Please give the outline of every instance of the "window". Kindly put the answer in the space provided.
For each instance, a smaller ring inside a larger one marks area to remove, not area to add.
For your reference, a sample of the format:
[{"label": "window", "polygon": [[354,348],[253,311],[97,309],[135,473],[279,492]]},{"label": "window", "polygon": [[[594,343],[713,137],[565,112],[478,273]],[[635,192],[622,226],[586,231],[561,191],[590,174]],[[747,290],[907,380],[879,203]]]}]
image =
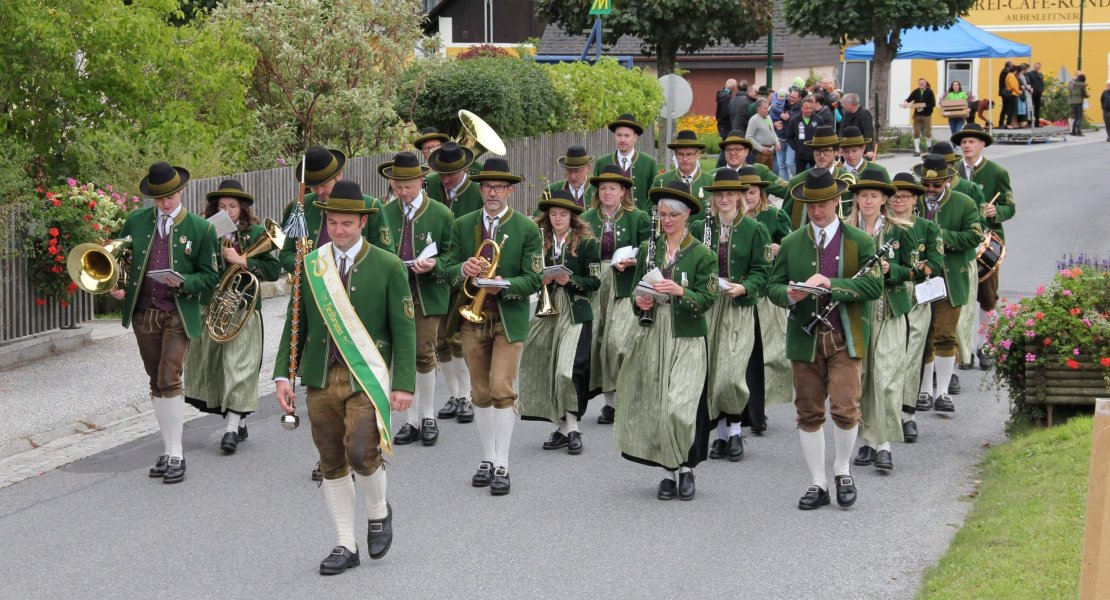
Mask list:
[{"label": "window", "polygon": [[953,81],[958,81],[961,85],[961,89],[970,94],[971,89],[971,73],[972,63],[968,60],[950,60],[946,62],[946,79],[943,90],[938,90],[938,96],[943,96],[947,91]]}]

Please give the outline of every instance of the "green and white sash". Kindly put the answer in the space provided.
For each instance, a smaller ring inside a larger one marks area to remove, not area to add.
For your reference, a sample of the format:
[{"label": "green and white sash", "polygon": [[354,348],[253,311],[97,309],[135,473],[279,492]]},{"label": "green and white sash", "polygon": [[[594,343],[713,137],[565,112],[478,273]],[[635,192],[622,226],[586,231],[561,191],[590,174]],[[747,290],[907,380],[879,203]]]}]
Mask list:
[{"label": "green and white sash", "polygon": [[303,271],[314,299],[333,341],[354,377],[375,406],[376,418],[381,440],[380,447],[387,454],[392,455],[392,433],[390,419],[389,391],[391,387],[391,379],[388,366],[368,332],[361,321],[349,299],[335,263],[330,241],[305,257],[305,264],[312,266]]}]

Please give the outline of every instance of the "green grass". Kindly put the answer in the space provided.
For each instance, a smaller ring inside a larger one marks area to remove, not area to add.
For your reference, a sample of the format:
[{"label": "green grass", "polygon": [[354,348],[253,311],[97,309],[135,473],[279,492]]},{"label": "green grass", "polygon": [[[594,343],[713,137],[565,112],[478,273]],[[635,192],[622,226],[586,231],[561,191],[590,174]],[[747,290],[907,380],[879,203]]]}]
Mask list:
[{"label": "green grass", "polygon": [[927,572],[919,600],[962,599],[1023,599],[1078,598],[1091,444],[1092,419],[1078,416],[1064,425],[1048,429],[1030,430],[989,451],[983,465],[983,481],[968,519],[959,531],[945,556]]}]

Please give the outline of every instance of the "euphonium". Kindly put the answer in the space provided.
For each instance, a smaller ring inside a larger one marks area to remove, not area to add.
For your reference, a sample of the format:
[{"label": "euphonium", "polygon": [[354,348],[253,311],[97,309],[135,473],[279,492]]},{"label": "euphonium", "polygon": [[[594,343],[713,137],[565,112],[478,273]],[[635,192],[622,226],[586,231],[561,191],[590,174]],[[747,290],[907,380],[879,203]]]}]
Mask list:
[{"label": "euphonium", "polygon": [[[855,185],[858,181],[858,177],[854,173],[850,172],[845,169],[842,169],[840,174],[836,175],[836,179],[844,182],[849,186]],[[839,218],[844,219],[844,206],[845,202],[842,198],[837,205],[837,213]]]},{"label": "euphonium", "polygon": [[[257,277],[246,269],[238,265],[231,265],[221,278],[210,301],[204,311],[206,332],[214,341],[222,343],[236,339],[257,305],[260,288],[260,283]],[[284,243],[284,236],[279,225],[271,219],[265,219],[264,237],[245,250],[242,255],[244,259],[260,255],[270,251],[274,248],[281,248]],[[222,247],[229,247],[225,240]]]},{"label": "euphonium", "polygon": [[[468,277],[463,281],[462,290],[464,295],[472,300],[469,305],[461,307],[459,311],[462,317],[473,323],[482,323],[486,320],[482,314],[482,309],[488,290],[477,286],[474,278]],[[490,279],[495,277],[499,263],[502,246],[490,240],[485,240],[478,246],[475,256],[483,265],[479,278]],[[492,260],[488,260],[481,256],[487,244],[492,248]],[[502,241],[503,245],[508,236],[506,234]]]},{"label": "euphonium", "polygon": [[[541,284],[539,295],[539,301],[535,315],[537,317],[544,317],[558,315],[559,311],[553,304],[547,284]],[[545,258],[546,252],[541,252],[541,274],[546,268]],[[544,237],[544,230],[540,229],[541,239]],[[551,243],[554,244],[554,235]]]},{"label": "euphonium", "polygon": [[102,294],[126,287],[127,281],[126,265],[129,261],[124,256],[130,249],[132,238],[128,236],[103,245],[92,243],[80,244],[71,250],[67,258],[67,270],[73,281],[80,289],[93,294]]}]

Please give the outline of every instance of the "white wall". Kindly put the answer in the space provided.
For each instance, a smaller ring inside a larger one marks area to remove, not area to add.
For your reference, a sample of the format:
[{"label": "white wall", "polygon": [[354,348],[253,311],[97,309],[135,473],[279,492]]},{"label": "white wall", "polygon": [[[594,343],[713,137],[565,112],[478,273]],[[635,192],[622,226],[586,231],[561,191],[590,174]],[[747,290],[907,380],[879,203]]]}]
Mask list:
[{"label": "white wall", "polygon": [[916,85],[912,80],[911,65],[912,61],[907,59],[895,59],[891,64],[889,81],[890,95],[887,111],[889,126],[911,126],[910,111],[899,106]]}]

